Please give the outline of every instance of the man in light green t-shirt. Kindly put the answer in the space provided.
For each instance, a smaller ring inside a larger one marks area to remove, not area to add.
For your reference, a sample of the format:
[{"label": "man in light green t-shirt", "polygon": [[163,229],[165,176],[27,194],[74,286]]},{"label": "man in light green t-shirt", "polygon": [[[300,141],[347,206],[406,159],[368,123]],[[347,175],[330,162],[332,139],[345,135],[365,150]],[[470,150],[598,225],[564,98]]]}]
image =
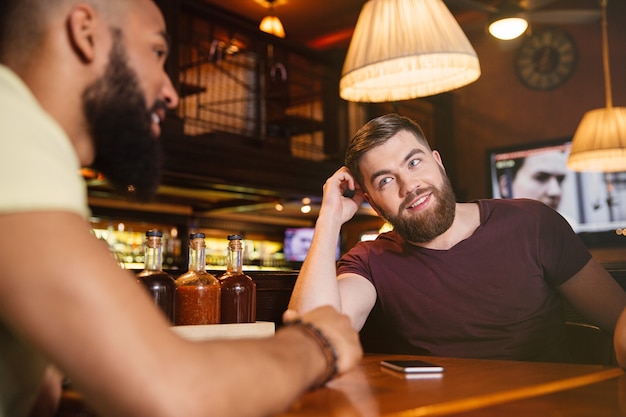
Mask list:
[{"label": "man in light green t-shirt", "polygon": [[[158,187],[160,152],[160,123],[179,100],[164,67],[169,47],[163,15],[151,0],[2,0],[0,8],[0,212],[0,417],[52,416],[59,401],[61,376],[67,376],[100,416],[268,415],[282,410],[308,388],[354,366],[362,355],[357,333],[351,328],[349,320],[328,306],[302,316],[296,325],[279,330],[273,339],[196,343],[179,339],[129,271],[121,270],[103,245],[90,232],[86,191],[78,169],[89,166],[99,170],[118,191],[141,200],[150,200]],[[326,344],[311,336],[307,326],[313,326],[328,339]],[[298,317],[291,311],[285,318],[293,321]],[[237,398],[246,391],[246,402]]]}]

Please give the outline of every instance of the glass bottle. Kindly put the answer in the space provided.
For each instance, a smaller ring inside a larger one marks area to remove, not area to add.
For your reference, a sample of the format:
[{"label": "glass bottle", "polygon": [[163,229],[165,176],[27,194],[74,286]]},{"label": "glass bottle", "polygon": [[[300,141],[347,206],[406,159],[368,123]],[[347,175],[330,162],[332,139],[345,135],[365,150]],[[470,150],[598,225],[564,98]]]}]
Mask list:
[{"label": "glass bottle", "polygon": [[176,286],[174,278],[170,275],[162,270],[162,232],[155,229],[146,231],[146,238],[144,246],[145,250],[145,263],[144,270],[137,274],[137,281],[143,285],[152,297],[155,303],[167,317],[173,325],[175,322],[175,308]]},{"label": "glass bottle", "polygon": [[189,247],[189,264],[188,271],[181,275],[176,280],[177,289],[176,296],[176,325],[197,325],[216,324],[220,323],[220,283],[216,277],[206,271],[206,258],[205,233],[191,233]]},{"label": "glass bottle", "polygon": [[242,252],[242,235],[228,235],[229,244],[228,247],[227,270],[219,279],[221,284],[221,323],[250,323],[256,321],[256,286],[251,277],[243,273],[242,268],[243,261]]}]

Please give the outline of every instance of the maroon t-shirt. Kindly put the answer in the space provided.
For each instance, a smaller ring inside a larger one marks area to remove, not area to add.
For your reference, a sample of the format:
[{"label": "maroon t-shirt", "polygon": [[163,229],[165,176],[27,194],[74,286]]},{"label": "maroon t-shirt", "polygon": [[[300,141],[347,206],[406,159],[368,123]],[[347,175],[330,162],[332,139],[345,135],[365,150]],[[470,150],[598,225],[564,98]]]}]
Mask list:
[{"label": "maroon t-shirt", "polygon": [[376,307],[368,319],[381,321],[417,353],[441,356],[546,361],[563,360],[567,358],[564,337],[562,301],[555,289],[579,271],[591,258],[590,253],[568,224],[556,211],[534,200],[513,199],[509,200],[478,200],[482,224],[472,235],[448,250],[426,249],[407,243],[394,231],[380,235],[376,240],[359,243],[338,262],[338,274],[356,273],[370,280],[376,288],[378,298]]}]

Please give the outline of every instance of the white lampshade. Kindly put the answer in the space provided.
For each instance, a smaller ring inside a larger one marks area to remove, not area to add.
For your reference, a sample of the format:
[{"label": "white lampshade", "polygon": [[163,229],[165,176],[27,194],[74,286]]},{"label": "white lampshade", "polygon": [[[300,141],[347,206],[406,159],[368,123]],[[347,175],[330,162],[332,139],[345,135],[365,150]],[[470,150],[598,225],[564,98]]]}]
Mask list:
[{"label": "white lampshade", "polygon": [[502,19],[496,20],[489,25],[489,30],[490,34],[499,39],[504,40],[509,40],[514,39],[522,35],[526,30],[528,26],[528,22],[524,19],[520,17],[508,17]]},{"label": "white lampshade", "polygon": [[586,112],[574,135],[567,166],[571,169],[577,171],[617,172],[626,171],[626,107],[605,107]]},{"label": "white lampshade", "polygon": [[456,89],[477,80],[481,73],[477,54],[455,19],[441,0],[369,0],[362,8],[346,57],[340,82],[340,96],[346,100],[360,102],[379,102],[403,100],[432,95]]},{"label": "white lampshade", "polygon": [[285,32],[282,23],[277,16],[271,14],[264,17],[259,25],[259,29],[264,32],[271,34],[280,38],[285,38]]},{"label": "white lampshade", "polygon": [[626,171],[626,107],[613,107],[611,85],[607,23],[607,0],[601,0],[602,14],[602,48],[606,103],[606,107],[592,110],[585,113],[574,135],[567,165],[570,169],[577,171],[617,172]]}]

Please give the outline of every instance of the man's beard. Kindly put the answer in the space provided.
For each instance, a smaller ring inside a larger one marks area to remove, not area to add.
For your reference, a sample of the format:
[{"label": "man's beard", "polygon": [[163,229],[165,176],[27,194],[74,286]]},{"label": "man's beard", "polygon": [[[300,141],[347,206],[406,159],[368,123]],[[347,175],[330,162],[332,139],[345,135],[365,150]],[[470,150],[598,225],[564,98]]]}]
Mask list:
[{"label": "man's beard", "polygon": [[109,63],[103,76],[88,87],[83,94],[83,107],[94,143],[95,157],[92,167],[103,174],[113,188],[125,195],[130,195],[145,202],[154,198],[160,181],[160,172],[162,157],[162,152],[159,142],[152,136],[151,125],[151,116],[153,111],[160,107],[165,108],[165,103],[159,100],[149,109],[139,83],[137,73],[127,65],[127,59],[120,32],[113,30],[114,43],[109,56]]},{"label": "man's beard", "polygon": [[378,208],[382,216],[392,225],[399,235],[409,242],[418,243],[426,243],[431,241],[448,230],[451,226],[455,217],[456,199],[449,180],[442,169],[443,177],[443,184],[441,188],[421,189],[420,193],[431,191],[437,203],[435,206],[430,207],[428,211],[414,215],[408,216],[404,213],[408,204],[415,200],[418,194],[412,193],[407,196],[398,211],[397,216],[386,212]]}]

